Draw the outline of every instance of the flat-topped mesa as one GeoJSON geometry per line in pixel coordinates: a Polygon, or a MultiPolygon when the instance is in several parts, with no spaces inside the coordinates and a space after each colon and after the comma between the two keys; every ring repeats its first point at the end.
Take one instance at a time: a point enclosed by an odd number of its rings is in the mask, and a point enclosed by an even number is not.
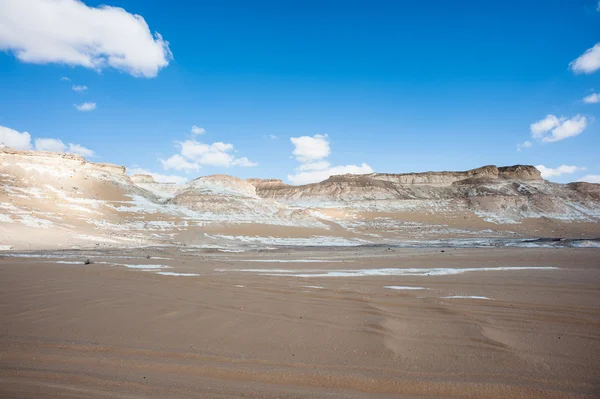
{"type": "Polygon", "coordinates": [[[96,163],[87,161],[83,156],[67,153],[26,150],[19,150],[6,147],[0,147],[0,159],[4,165],[12,165],[24,167],[37,165],[41,168],[68,168],[74,170],[85,170],[108,173],[120,176],[126,176],[126,167],[107,163],[96,163]]]}
{"type": "Polygon", "coordinates": [[[133,182],[136,183],[147,183],[149,184],[153,183],[157,183],[156,182],[153,177],[153,176],[145,174],[135,174],[130,177],[133,182]]]}
{"type": "Polygon", "coordinates": [[[261,188],[270,188],[286,186],[288,185],[282,181],[284,180],[278,179],[264,179],[254,178],[250,178],[245,180],[251,184],[258,189],[261,188]]]}
{"type": "Polygon", "coordinates": [[[494,165],[490,165],[462,172],[429,172],[398,174],[376,173],[361,175],[335,175],[326,180],[332,182],[346,182],[350,180],[363,180],[367,178],[395,183],[405,185],[448,185],[462,181],[469,181],[471,182],[502,179],[519,180],[542,180],[540,172],[534,166],[520,165],[501,167],[497,167],[494,165]]]}

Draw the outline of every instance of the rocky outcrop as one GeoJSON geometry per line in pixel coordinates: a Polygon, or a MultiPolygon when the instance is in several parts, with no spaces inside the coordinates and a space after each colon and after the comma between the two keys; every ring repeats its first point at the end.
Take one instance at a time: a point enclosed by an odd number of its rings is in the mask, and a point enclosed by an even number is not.
{"type": "MultiPolygon", "coordinates": [[[[278,179],[241,179],[226,175],[203,176],[185,184],[157,183],[151,175],[127,176],[125,168],[115,165],[89,162],[78,155],[16,150],[1,148],[0,153],[0,236],[9,245],[30,246],[33,232],[45,231],[44,242],[66,236],[79,245],[94,236],[97,242],[143,245],[174,243],[194,243],[203,237],[215,245],[215,237],[204,237],[207,229],[238,228],[242,225],[269,225],[270,234],[283,234],[283,227],[302,228],[306,235],[350,235],[364,242],[381,242],[382,237],[414,237],[416,229],[422,237],[441,233],[440,226],[458,220],[471,226],[485,222],[517,224],[528,217],[542,219],[550,232],[554,231],[550,220],[600,222],[600,185],[585,183],[557,184],[544,181],[535,167],[519,165],[506,167],[487,166],[463,172],[437,172],[393,174],[338,175],[314,184],[291,186],[278,179]]],[[[247,234],[252,235],[264,228],[248,227],[247,234]]],[[[519,229],[510,225],[511,232],[519,229]]]]}
{"type": "Polygon", "coordinates": [[[153,176],[145,174],[136,174],[131,176],[131,180],[135,183],[148,183],[153,184],[151,183],[156,183],[153,177],[153,176]]]}
{"type": "Polygon", "coordinates": [[[15,150],[15,149],[5,147],[0,149],[0,163],[6,167],[13,166],[31,170],[36,169],[40,172],[46,172],[50,174],[59,174],[73,175],[78,172],[93,172],[106,173],[118,176],[122,178],[126,178],[126,167],[107,163],[97,163],[89,162],[83,157],[75,154],[38,151],[15,150]]]}

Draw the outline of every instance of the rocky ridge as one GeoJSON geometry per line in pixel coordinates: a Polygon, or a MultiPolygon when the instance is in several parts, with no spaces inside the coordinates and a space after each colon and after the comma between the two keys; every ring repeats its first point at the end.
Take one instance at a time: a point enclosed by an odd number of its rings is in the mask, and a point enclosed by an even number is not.
{"type": "Polygon", "coordinates": [[[397,174],[374,173],[365,175],[332,176],[323,182],[301,186],[291,186],[278,179],[242,179],[225,175],[204,176],[182,185],[155,182],[151,175],[127,176],[124,166],[90,162],[78,155],[1,148],[0,153],[0,246],[60,245],[58,237],[66,237],[63,244],[67,246],[80,245],[212,245],[229,241],[254,242],[252,227],[242,237],[239,232],[246,226],[261,226],[265,241],[285,243],[296,242],[308,243],[318,236],[323,243],[388,243],[407,238],[428,238],[442,236],[459,237],[481,235],[529,234],[533,231],[564,231],[570,234],[600,234],[597,228],[600,217],[600,185],[586,183],[556,184],[543,180],[538,170],[531,166],[521,165],[506,167],[487,166],[463,172],[436,172],[397,174]],[[532,230],[525,225],[533,220],[544,221],[544,230],[532,230]],[[582,222],[591,228],[588,233],[578,227],[582,222]]]}

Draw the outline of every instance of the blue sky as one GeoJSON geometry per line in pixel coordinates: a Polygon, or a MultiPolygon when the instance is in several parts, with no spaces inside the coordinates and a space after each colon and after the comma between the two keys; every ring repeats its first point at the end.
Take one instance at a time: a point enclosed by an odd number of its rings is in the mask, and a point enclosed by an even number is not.
{"type": "MultiPolygon", "coordinates": [[[[94,152],[90,160],[115,163],[160,174],[191,178],[220,172],[241,177],[279,178],[298,184],[326,178],[329,173],[377,171],[391,173],[436,170],[462,170],[489,164],[505,165],[520,164],[544,165],[547,178],[561,183],[581,179],[600,182],[599,135],[600,93],[600,34],[598,0],[460,1],[193,1],[88,1],[8,0],[0,5],[0,122],[6,140],[28,131],[33,149],[38,138],[59,139],[67,151],[79,151],[68,143],[78,144],[94,152]],[[140,15],[148,26],[147,32],[131,14],[140,15]],[[80,111],[74,106],[94,102],[89,111],[80,111]],[[530,125],[543,120],[547,123],[537,125],[535,138],[530,125]],[[191,133],[192,125],[206,130],[201,134],[191,133]],[[73,91],[74,84],[88,87],[82,92],[73,91]],[[124,9],[106,8],[91,10],[103,4],[124,9]],[[519,151],[517,145],[530,142],[519,151]]],[[[55,149],[55,142],[40,142],[39,149],[55,149]]]]}

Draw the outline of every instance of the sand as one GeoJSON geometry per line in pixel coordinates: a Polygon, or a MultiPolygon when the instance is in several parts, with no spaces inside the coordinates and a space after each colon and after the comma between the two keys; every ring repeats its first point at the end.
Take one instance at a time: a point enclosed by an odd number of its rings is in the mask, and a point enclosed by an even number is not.
{"type": "Polygon", "coordinates": [[[115,250],[60,253],[38,252],[33,255],[62,257],[0,257],[0,397],[7,398],[488,398],[599,398],[600,394],[600,249],[524,249],[520,248],[446,249],[335,248],[262,251],[234,253],[184,252],[151,248],[143,250],[115,250]],[[356,270],[390,269],[402,269],[394,275],[363,276],[356,270]],[[406,275],[406,269],[437,270],[423,275],[406,275]],[[349,277],[334,276],[343,269],[349,277]],[[308,274],[312,277],[295,277],[291,274],[308,274]],[[88,257],[96,263],[82,265],[88,257]]]}

